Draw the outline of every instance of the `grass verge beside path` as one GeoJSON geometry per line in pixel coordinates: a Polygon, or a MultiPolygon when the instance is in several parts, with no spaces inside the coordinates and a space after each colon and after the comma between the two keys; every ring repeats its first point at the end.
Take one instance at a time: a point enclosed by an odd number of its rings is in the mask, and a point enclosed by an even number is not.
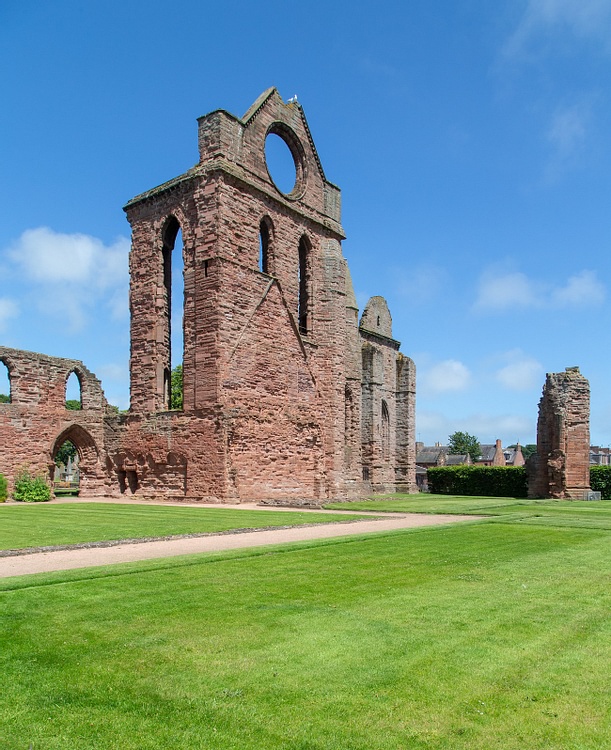
{"type": "Polygon", "coordinates": [[[531,523],[540,525],[585,527],[611,530],[611,501],[572,501],[466,496],[438,495],[423,493],[415,495],[402,495],[382,496],[359,502],[326,504],[324,508],[338,510],[342,508],[358,511],[432,513],[488,515],[496,518],[496,522],[510,522],[531,523]]]}
{"type": "Polygon", "coordinates": [[[555,528],[485,522],[269,549],[40,576],[0,594],[0,661],[3,683],[0,747],[54,750],[137,750],[398,750],[610,750],[611,728],[608,703],[611,645],[610,532],[593,529],[555,528]]]}
{"type": "Polygon", "coordinates": [[[199,508],[152,505],[145,506],[104,503],[58,503],[51,505],[38,504],[0,507],[0,550],[128,539],[156,537],[198,533],[208,533],[247,528],[264,528],[352,520],[360,518],[352,515],[277,511],[235,510],[216,507],[203,507],[199,508]]]}

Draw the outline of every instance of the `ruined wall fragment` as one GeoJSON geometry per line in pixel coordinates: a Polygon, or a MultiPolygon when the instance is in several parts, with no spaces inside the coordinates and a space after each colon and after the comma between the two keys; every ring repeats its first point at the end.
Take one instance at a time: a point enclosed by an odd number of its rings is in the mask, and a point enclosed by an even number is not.
{"type": "Polygon", "coordinates": [[[110,489],[105,465],[105,433],[108,423],[114,420],[115,416],[106,401],[99,381],[80,360],[51,357],[46,355],[0,346],[0,360],[7,367],[10,383],[10,403],[0,403],[0,472],[8,478],[11,490],[15,475],[22,467],[49,478],[53,477],[55,452],[68,439],[76,446],[79,456],[82,496],[105,494],[110,489]],[[81,410],[66,409],[66,382],[73,372],[78,377],[81,388],[81,410]]]}
{"type": "Polygon", "coordinates": [[[529,464],[529,497],[567,498],[583,499],[590,488],[589,469],[589,453],[590,437],[589,430],[590,392],[588,380],[579,372],[579,367],[569,367],[562,373],[548,373],[539,405],[539,413],[537,429],[537,459],[529,464]]]}

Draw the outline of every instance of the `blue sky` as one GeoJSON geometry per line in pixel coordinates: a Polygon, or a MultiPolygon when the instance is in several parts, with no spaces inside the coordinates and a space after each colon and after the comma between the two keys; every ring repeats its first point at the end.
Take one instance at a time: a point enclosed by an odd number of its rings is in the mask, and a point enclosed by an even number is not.
{"type": "Polygon", "coordinates": [[[342,188],[346,253],[360,306],[375,293],[387,297],[393,317],[393,333],[418,367],[417,434],[425,442],[445,441],[456,428],[474,434],[483,442],[534,442],[538,402],[545,375],[578,364],[592,386],[591,442],[611,444],[609,255],[611,250],[611,0],[419,0],[373,3],[356,0],[209,3],[202,0],[106,0],[97,4],[73,0],[4,0],[0,6],[0,204],[3,217],[0,245],[0,344],[83,360],[101,379],[110,403],[128,406],[129,323],[127,309],[129,228],[121,207],[133,196],[185,171],[197,161],[196,117],[220,107],[241,116],[264,89],[275,85],[285,99],[297,94],[307,116],[327,177],[342,188]]]}

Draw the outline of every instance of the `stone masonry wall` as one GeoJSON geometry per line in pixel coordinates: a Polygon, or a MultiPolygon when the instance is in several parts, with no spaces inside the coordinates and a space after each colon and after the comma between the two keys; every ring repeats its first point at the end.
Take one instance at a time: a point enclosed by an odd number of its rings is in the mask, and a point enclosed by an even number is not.
{"type": "Polygon", "coordinates": [[[583,499],[590,488],[589,471],[589,447],[590,443],[589,426],[590,397],[589,384],[577,367],[569,367],[564,372],[547,374],[539,409],[537,433],[537,459],[529,465],[529,497],[542,497],[583,499]]]}
{"type": "Polygon", "coordinates": [[[52,477],[55,453],[66,440],[72,441],[78,450],[82,495],[106,494],[109,489],[105,464],[105,431],[107,423],[116,419],[109,409],[99,381],[80,361],[53,357],[6,347],[0,347],[0,358],[9,372],[11,403],[0,403],[0,472],[9,478],[9,490],[12,490],[14,475],[23,467],[48,478],[52,477]],[[81,410],[66,410],[66,383],[71,373],[76,373],[81,385],[81,410]]]}
{"type": "Polygon", "coordinates": [[[219,109],[198,120],[199,163],[182,175],[131,200],[125,208],[132,230],[130,277],[131,347],[130,355],[131,405],[128,415],[110,415],[97,380],[79,362],[34,356],[30,363],[3,355],[14,382],[14,403],[0,407],[0,435],[18,447],[1,455],[9,474],[25,454],[48,472],[58,436],[70,436],[82,455],[85,488],[113,495],[184,498],[217,502],[259,500],[271,502],[318,503],[330,498],[353,498],[373,489],[415,491],[414,418],[415,368],[392,337],[390,312],[382,296],[370,299],[360,321],[347,263],[343,256],[340,190],[326,179],[302,107],[295,101],[285,103],[274,88],[263,93],[241,119],[219,109]],[[184,267],[183,410],[170,410],[170,387],[172,336],[171,257],[181,230],[184,267]],[[267,136],[282,138],[295,163],[295,186],[287,193],[280,191],[268,169],[265,154],[267,136]],[[83,387],[83,411],[66,413],[62,388],[69,370],[78,371],[83,387]]]}
{"type": "Polygon", "coordinates": [[[392,319],[386,302],[383,297],[376,296],[370,299],[363,312],[359,328],[362,345],[362,414],[361,425],[363,478],[373,492],[392,492],[397,489],[404,492],[415,492],[415,368],[413,362],[399,353],[399,343],[392,338],[392,319]]]}

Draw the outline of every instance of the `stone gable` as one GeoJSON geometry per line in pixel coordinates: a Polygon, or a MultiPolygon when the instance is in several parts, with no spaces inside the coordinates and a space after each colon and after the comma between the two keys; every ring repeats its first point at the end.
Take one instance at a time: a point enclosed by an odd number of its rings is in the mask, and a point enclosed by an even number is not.
{"type": "MultiPolygon", "coordinates": [[[[95,471],[85,462],[81,473],[107,493],[220,501],[252,500],[317,504],[329,499],[355,497],[370,491],[415,491],[415,368],[392,337],[392,319],[384,298],[372,297],[360,321],[346,260],[342,253],[341,198],[339,189],[327,180],[301,105],[297,101],[284,102],[275,88],[265,91],[241,119],[220,109],[198,119],[199,162],[182,175],[135,197],[124,207],[133,232],[130,259],[131,406],[128,415],[112,418],[99,405],[97,426],[88,429],[98,457],[95,471]],[[184,298],[183,410],[170,410],[171,349],[171,260],[179,230],[183,240],[184,298]],[[292,155],[296,182],[288,194],[277,188],[266,161],[266,138],[279,137],[292,155]]],[[[37,453],[39,462],[51,464],[54,441],[68,426],[55,419],[37,453]]],[[[34,418],[44,420],[51,414],[34,408],[24,430],[28,432],[34,418]]],[[[11,473],[16,459],[6,462],[0,454],[0,470],[11,473]]],[[[88,387],[83,389],[83,411],[90,410],[88,387]]],[[[26,443],[17,441],[16,454],[27,455],[26,443]]],[[[75,434],[75,440],[84,445],[89,439],[75,434]]],[[[59,394],[53,403],[62,411],[59,394]]]]}

